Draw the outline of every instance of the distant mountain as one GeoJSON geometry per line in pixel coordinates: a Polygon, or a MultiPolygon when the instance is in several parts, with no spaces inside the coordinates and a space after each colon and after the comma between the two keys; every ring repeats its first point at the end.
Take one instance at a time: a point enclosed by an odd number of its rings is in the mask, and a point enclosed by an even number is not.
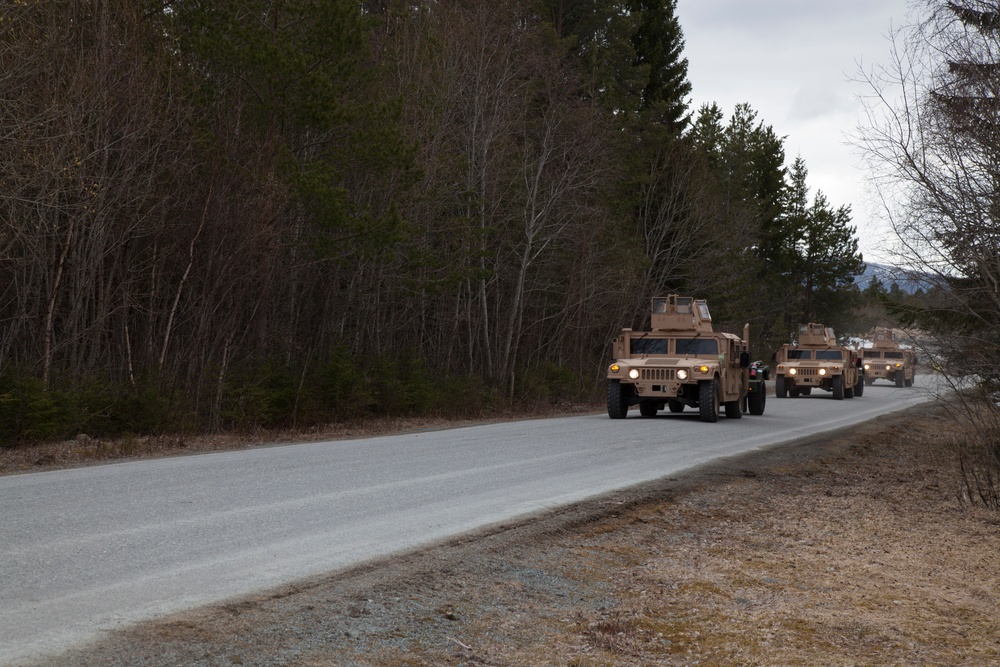
{"type": "Polygon", "coordinates": [[[890,265],[869,262],[864,273],[856,276],[854,282],[862,290],[867,289],[873,279],[878,278],[888,291],[891,287],[895,282],[903,292],[912,294],[919,289],[928,290],[933,283],[928,275],[917,276],[890,265]]]}

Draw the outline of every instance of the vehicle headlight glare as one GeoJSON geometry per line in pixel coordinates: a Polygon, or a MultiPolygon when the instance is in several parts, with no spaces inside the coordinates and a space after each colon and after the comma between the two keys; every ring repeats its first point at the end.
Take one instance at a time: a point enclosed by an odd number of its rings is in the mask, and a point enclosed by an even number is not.
{"type": "Polygon", "coordinates": [[[629,370],[628,374],[630,378],[634,380],[639,378],[640,373],[639,373],[638,369],[633,368],[629,370]]]}
{"type": "Polygon", "coordinates": [[[826,370],[821,368],[820,370],[819,368],[819,375],[824,376],[825,376],[827,371],[826,370]]]}
{"type": "Polygon", "coordinates": [[[864,370],[866,370],[866,371],[870,369],[870,365],[869,364],[865,364],[864,366],[864,370]]]}
{"type": "Polygon", "coordinates": [[[686,380],[688,377],[688,373],[687,371],[682,369],[677,371],[677,378],[680,380],[686,380]]]}
{"type": "Polygon", "coordinates": [[[891,370],[891,366],[887,365],[886,368],[887,372],[889,370],[891,370]]]}
{"type": "Polygon", "coordinates": [[[794,368],[790,368],[788,371],[789,375],[795,375],[796,373],[796,369],[794,368]]]}

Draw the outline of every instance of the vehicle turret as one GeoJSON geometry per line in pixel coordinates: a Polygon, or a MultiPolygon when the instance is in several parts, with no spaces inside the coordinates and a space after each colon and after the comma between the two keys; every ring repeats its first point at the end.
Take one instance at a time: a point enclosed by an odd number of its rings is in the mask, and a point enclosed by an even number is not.
{"type": "Polygon", "coordinates": [[[651,324],[654,331],[688,332],[698,332],[709,333],[713,331],[711,317],[706,300],[689,297],[682,297],[675,294],[664,297],[653,297],[652,302],[651,324]]]}
{"type": "Polygon", "coordinates": [[[817,323],[799,324],[798,346],[825,346],[832,347],[837,346],[836,337],[832,328],[817,323]]]}

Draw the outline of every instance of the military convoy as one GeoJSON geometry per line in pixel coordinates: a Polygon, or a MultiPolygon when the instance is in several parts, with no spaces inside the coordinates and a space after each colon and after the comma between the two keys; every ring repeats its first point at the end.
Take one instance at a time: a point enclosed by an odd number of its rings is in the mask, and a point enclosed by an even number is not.
{"type": "Polygon", "coordinates": [[[883,327],[877,327],[871,335],[872,347],[862,349],[865,378],[865,383],[871,385],[875,380],[884,379],[894,383],[896,387],[909,387],[913,385],[916,363],[916,356],[913,350],[901,347],[894,331],[883,327]]]}
{"type": "Polygon", "coordinates": [[[809,395],[814,388],[832,392],[834,400],[863,396],[864,387],[862,363],[853,348],[838,345],[833,329],[818,323],[800,324],[798,338],[796,344],[785,344],[776,351],[775,396],[781,398],[809,395]]]}
{"type": "Polygon", "coordinates": [[[721,404],[728,419],[742,418],[744,404],[751,415],[762,415],[765,407],[766,395],[763,374],[750,381],[749,324],[744,327],[743,338],[731,333],[714,332],[706,300],[670,295],[652,298],[651,331],[639,332],[626,327],[612,343],[613,361],[607,371],[607,411],[612,419],[626,418],[630,406],[638,405],[641,416],[651,417],[666,407],[673,413],[681,413],[688,407],[698,409],[701,421],[714,422],[718,420],[721,404]]]}

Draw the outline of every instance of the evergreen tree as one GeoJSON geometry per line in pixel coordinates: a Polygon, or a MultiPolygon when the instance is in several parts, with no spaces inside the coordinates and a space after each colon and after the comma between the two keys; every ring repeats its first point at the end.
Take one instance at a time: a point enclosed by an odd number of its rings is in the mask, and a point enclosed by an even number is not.
{"type": "Polygon", "coordinates": [[[632,37],[636,67],[645,69],[647,82],[643,91],[642,108],[653,121],[664,125],[674,132],[679,133],[687,127],[690,121],[688,97],[692,87],[687,78],[688,60],[682,56],[684,45],[683,35],[676,13],[677,0],[634,0],[630,5],[630,11],[642,17],[632,37]]]}
{"type": "Polygon", "coordinates": [[[847,304],[846,294],[854,291],[853,286],[855,276],[863,273],[865,267],[856,236],[856,228],[851,225],[850,206],[842,206],[834,210],[823,193],[818,192],[809,211],[800,241],[797,273],[802,294],[800,320],[805,321],[822,321],[832,326],[836,324],[835,319],[843,313],[847,304]]]}
{"type": "Polygon", "coordinates": [[[691,120],[688,110],[691,85],[687,78],[687,60],[683,57],[684,39],[676,13],[676,0],[580,0],[574,3],[563,0],[541,0],[557,38],[563,41],[588,74],[589,94],[606,108],[628,119],[640,114],[650,121],[665,126],[675,135],[684,130],[691,120]]]}

